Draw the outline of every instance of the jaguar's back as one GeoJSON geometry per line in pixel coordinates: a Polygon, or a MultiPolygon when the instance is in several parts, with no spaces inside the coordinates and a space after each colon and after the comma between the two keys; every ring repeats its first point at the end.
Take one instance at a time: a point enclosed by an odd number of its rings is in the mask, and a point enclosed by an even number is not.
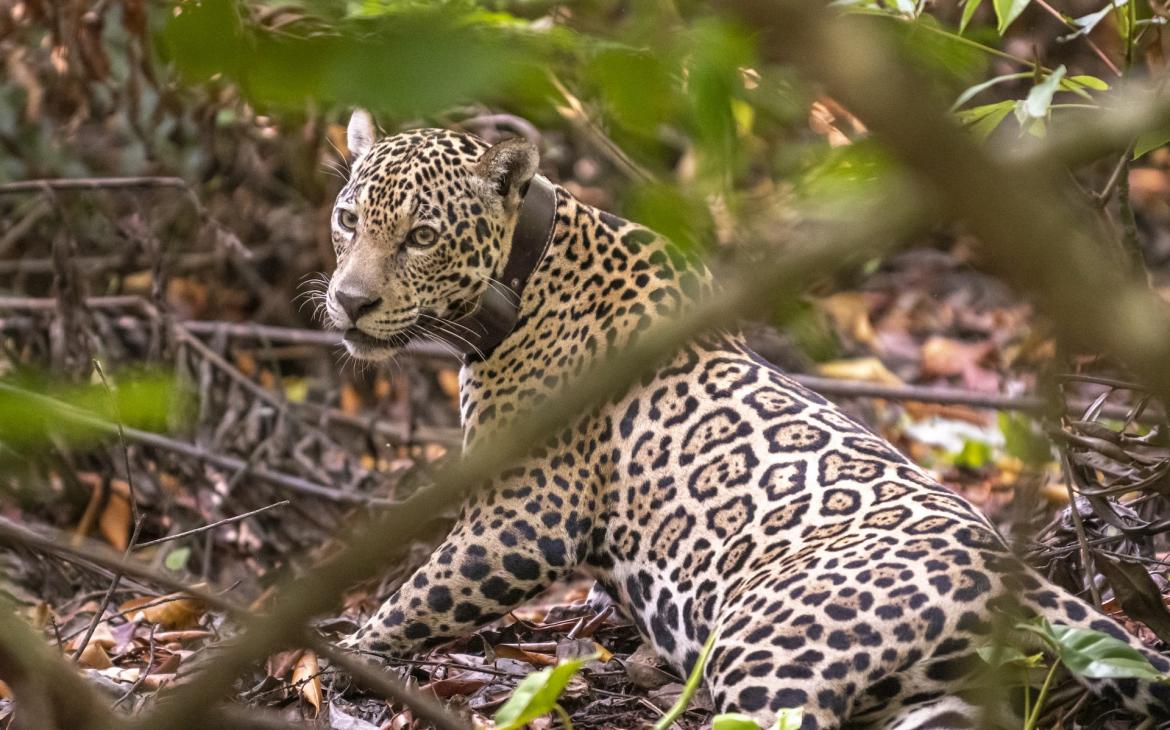
{"type": "MultiPolygon", "coordinates": [[[[575,567],[584,567],[632,616],[649,643],[680,671],[688,671],[710,631],[721,631],[705,673],[719,710],[748,712],[766,725],[780,708],[804,707],[806,729],[836,727],[847,721],[894,727],[967,727],[977,713],[954,694],[1001,612],[1042,613],[1054,622],[1095,628],[1136,644],[1120,627],[1018,563],[983,516],[831,404],[787,379],[747,349],[738,336],[724,333],[692,341],[654,375],[534,449],[528,459],[473,495],[444,544],[350,641],[370,650],[404,654],[451,639],[503,614],[575,567]]],[[[466,354],[460,394],[467,443],[474,443],[568,383],[608,349],[624,345],[710,288],[704,273],[650,231],[588,206],[535,177],[537,158],[532,146],[512,140],[493,147],[468,135],[429,129],[376,142],[364,117],[354,116],[350,147],[361,155],[339,199],[333,234],[340,262],[329,288],[329,311],[355,356],[378,359],[418,335],[438,336],[466,354]],[[508,316],[484,315],[493,296],[508,316]]],[[[1100,686],[1142,711],[1170,707],[1170,687],[1122,681],[1100,686]]],[[[1169,665],[1149,655],[1161,672],[1169,665]]]]}

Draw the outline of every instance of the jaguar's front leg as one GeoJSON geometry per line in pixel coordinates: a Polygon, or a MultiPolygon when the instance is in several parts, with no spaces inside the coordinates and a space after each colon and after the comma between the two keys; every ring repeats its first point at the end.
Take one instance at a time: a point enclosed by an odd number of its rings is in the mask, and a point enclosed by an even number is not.
{"type": "Polygon", "coordinates": [[[386,655],[405,656],[463,635],[503,615],[523,601],[538,594],[583,558],[585,545],[592,526],[590,518],[570,505],[580,502],[544,478],[539,469],[525,469],[523,475],[493,484],[470,499],[446,540],[360,630],[342,642],[347,646],[386,655]]]}

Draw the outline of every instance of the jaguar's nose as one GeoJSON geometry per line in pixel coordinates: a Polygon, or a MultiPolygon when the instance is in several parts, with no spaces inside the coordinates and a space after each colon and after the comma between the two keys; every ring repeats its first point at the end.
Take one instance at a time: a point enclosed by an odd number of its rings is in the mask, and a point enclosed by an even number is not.
{"type": "Polygon", "coordinates": [[[349,317],[351,324],[356,325],[359,319],[364,315],[375,309],[382,301],[382,297],[373,297],[364,293],[351,293],[338,289],[334,295],[337,303],[349,317]]]}

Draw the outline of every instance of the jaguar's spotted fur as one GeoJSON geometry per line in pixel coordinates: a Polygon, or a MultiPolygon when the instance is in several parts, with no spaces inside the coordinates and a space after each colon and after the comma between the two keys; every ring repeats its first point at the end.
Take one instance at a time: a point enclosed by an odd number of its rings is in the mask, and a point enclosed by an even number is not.
{"type": "MultiPolygon", "coordinates": [[[[695,340],[651,377],[553,439],[471,498],[452,533],[430,559],[349,642],[368,650],[403,655],[461,635],[505,613],[575,567],[584,566],[631,615],[661,657],[685,673],[711,629],[723,627],[705,674],[719,711],[745,711],[766,725],[777,708],[805,707],[805,730],[843,725],[905,728],[970,727],[979,713],[953,694],[1001,608],[1043,614],[1055,622],[1098,629],[1137,645],[1118,625],[1021,565],[982,515],[824,399],[788,380],[731,334],[695,340]]],[[[441,328],[486,290],[505,259],[524,184],[536,172],[536,151],[516,140],[491,147],[474,136],[441,130],[411,131],[375,143],[368,119],[358,114],[351,126],[351,147],[360,155],[338,200],[333,234],[339,263],[328,292],[328,311],[356,357],[377,359],[428,328],[441,328]]],[[[644,228],[583,204],[558,187],[553,243],[524,290],[519,325],[486,360],[470,355],[462,373],[461,404],[467,444],[560,386],[609,348],[618,347],[707,287],[705,277],[644,228]]],[[[1126,680],[1096,685],[1139,711],[1163,711],[1170,702],[1170,687],[1126,680]]],[[[1169,663],[1147,652],[1161,671],[1169,663]]]]}

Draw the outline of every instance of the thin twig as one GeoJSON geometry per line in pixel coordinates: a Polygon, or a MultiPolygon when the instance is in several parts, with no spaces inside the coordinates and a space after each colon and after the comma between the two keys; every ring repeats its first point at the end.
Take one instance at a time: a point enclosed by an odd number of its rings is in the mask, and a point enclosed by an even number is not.
{"type": "MultiPolygon", "coordinates": [[[[1112,73],[1119,77],[1123,75],[1122,71],[1094,41],[1090,38],[1088,33],[1084,33],[1082,36],[1095,55],[1107,66],[1112,73]]],[[[1076,25],[1072,23],[1061,13],[1043,0],[1036,0],[1036,3],[1051,15],[1068,28],[1072,30],[1080,30],[1076,25]]]]}
{"type": "Polygon", "coordinates": [[[137,177],[108,177],[43,179],[19,181],[0,184],[0,195],[21,193],[40,192],[47,190],[64,191],[115,189],[154,188],[168,188],[189,189],[187,182],[180,177],[139,176],[137,177]]]}
{"type": "MultiPolygon", "coordinates": [[[[128,493],[133,527],[123,555],[127,557],[133,552],[142,527],[142,517],[139,512],[128,447],[119,408],[99,360],[93,359],[93,365],[109,399],[124,461],[128,493]]],[[[115,571],[105,595],[99,603],[86,633],[78,645],[72,658],[75,663],[79,661],[102,618],[108,605],[123,578],[121,571],[115,571]]]]}
{"type": "Polygon", "coordinates": [[[111,705],[111,709],[115,709],[123,702],[133,695],[145,681],[149,674],[154,660],[155,652],[155,634],[157,625],[152,625],[150,629],[149,638],[149,652],[144,669],[137,679],[126,692],[111,705]]]}
{"type": "Polygon", "coordinates": [[[283,500],[245,513],[223,519],[206,525],[138,544],[136,549],[141,549],[159,544],[176,540],[209,531],[225,525],[235,523],[277,507],[290,505],[290,500],[283,500]]]}
{"type": "Polygon", "coordinates": [[[465,721],[461,721],[430,696],[410,688],[386,672],[356,656],[342,650],[312,631],[304,631],[303,642],[320,656],[326,657],[332,664],[348,673],[358,684],[373,692],[407,706],[422,720],[441,730],[466,730],[471,726],[465,721]]]}

